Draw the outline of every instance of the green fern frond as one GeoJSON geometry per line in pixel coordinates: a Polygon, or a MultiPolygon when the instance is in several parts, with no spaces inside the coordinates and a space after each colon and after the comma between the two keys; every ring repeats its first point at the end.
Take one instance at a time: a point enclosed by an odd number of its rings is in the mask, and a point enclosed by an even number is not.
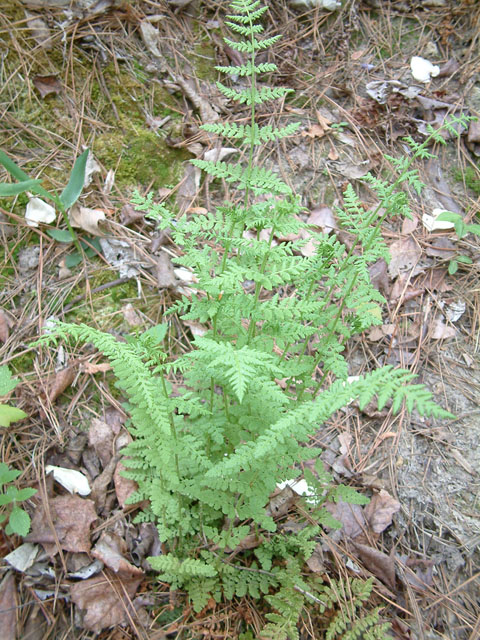
{"type": "Polygon", "coordinates": [[[254,38],[250,41],[243,41],[237,42],[228,38],[224,38],[225,43],[234,49],[242,53],[252,54],[253,53],[260,50],[264,50],[269,48],[279,40],[282,37],[280,36],[275,36],[262,40],[258,40],[254,38]]]}
{"type": "Polygon", "coordinates": [[[249,106],[253,104],[262,104],[268,101],[281,98],[290,93],[293,90],[287,88],[279,87],[262,87],[259,89],[255,88],[246,89],[238,91],[228,87],[217,81],[216,85],[220,92],[228,98],[239,103],[249,106]]]}
{"type": "Polygon", "coordinates": [[[291,194],[291,189],[272,172],[266,169],[255,167],[249,170],[241,166],[223,162],[214,162],[197,159],[190,162],[215,178],[225,179],[227,182],[238,183],[239,189],[244,189],[248,188],[260,193],[291,194]]]}
{"type": "Polygon", "coordinates": [[[255,123],[252,131],[251,125],[238,125],[235,123],[208,123],[200,127],[204,130],[234,140],[240,140],[246,144],[252,143],[256,145],[266,142],[273,141],[294,135],[301,123],[291,123],[284,127],[277,128],[267,125],[260,127],[255,123]]]}

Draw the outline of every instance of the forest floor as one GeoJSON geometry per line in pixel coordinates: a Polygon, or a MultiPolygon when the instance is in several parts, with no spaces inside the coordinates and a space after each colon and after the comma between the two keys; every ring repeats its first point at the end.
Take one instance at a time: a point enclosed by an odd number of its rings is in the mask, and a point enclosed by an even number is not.
{"type": "MultiPolygon", "coordinates": [[[[252,599],[211,606],[196,616],[181,597],[147,573],[145,560],[157,543],[151,527],[132,524],[134,510],[123,502],[130,488],[119,474],[118,446],[126,440],[125,417],[109,366],[93,349],[49,349],[32,344],[53,318],[89,324],[121,336],[156,325],[190,279],[189,272],[174,265],[178,249],[129,203],[134,191],[150,192],[187,216],[223,201],[222,186],[202,180],[188,160],[209,152],[212,142],[198,127],[213,118],[242,121],[246,110],[227,101],[217,90],[215,65],[237,64],[234,53],[223,43],[226,3],[215,0],[189,3],[157,1],[0,0],[0,147],[32,177],[42,177],[45,188],[63,190],[77,155],[90,148],[89,179],[74,217],[85,255],[65,240],[63,219],[32,227],[24,220],[28,196],[0,198],[0,359],[21,381],[7,401],[25,411],[27,418],[1,430],[1,460],[21,472],[16,485],[39,489],[24,507],[32,516],[32,532],[26,539],[1,533],[0,598],[0,626],[3,640],[62,638],[253,638],[263,613],[252,599]],[[82,471],[94,489],[88,498],[68,494],[44,470],[49,465],[82,471]]],[[[421,195],[411,194],[415,218],[387,220],[382,231],[392,254],[391,264],[376,264],[372,277],[387,300],[381,324],[348,346],[352,376],[374,365],[387,363],[411,369],[434,393],[437,401],[456,416],[454,420],[436,421],[349,406],[315,434],[325,464],[336,480],[385,497],[386,522],[360,551],[346,541],[363,516],[360,512],[339,514],[347,534],[322,550],[308,567],[322,575],[374,577],[374,601],[391,624],[392,639],[480,639],[480,243],[472,233],[459,240],[453,230],[428,226],[435,209],[454,211],[471,223],[480,212],[480,124],[472,120],[468,129],[434,150],[438,157],[417,165],[426,187],[421,195]]],[[[263,122],[301,122],[298,134],[259,152],[303,200],[305,218],[321,231],[336,227],[335,210],[348,183],[352,183],[368,210],[374,198],[359,180],[368,170],[387,178],[393,167],[384,154],[400,159],[406,152],[405,135],[423,141],[427,123],[439,126],[448,114],[480,116],[480,4],[474,0],[342,0],[335,12],[313,7],[314,2],[271,1],[265,24],[266,33],[284,36],[268,56],[279,67],[271,82],[294,90],[274,113],[262,111],[263,122]],[[418,55],[439,66],[440,73],[428,82],[415,81],[409,64],[418,55]]],[[[204,327],[172,317],[172,350],[185,349],[204,327]]],[[[324,638],[312,613],[298,627],[302,638],[324,638]]],[[[0,167],[0,183],[8,180],[0,167]]]]}

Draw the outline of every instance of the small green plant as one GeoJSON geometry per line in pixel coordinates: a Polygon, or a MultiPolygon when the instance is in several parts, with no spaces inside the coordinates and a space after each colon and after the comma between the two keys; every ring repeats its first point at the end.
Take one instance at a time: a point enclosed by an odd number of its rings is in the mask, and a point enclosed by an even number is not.
{"type": "Polygon", "coordinates": [[[50,229],[46,232],[55,240],[66,243],[74,242],[80,256],[83,255],[82,249],[77,236],[70,223],[67,212],[78,199],[83,189],[89,151],[87,148],[77,159],[72,169],[68,183],[59,196],[56,192],[51,193],[42,186],[40,179],[32,179],[12,160],[0,149],[0,163],[17,182],[11,183],[0,183],[0,197],[15,196],[26,192],[35,194],[52,201],[55,207],[60,211],[67,226],[67,230],[50,229]]]}
{"type": "MultiPolygon", "coordinates": [[[[0,427],[9,427],[12,422],[16,422],[28,416],[26,413],[19,409],[6,404],[0,404],[0,427]]],[[[0,367],[0,396],[4,396],[11,392],[18,384],[18,380],[12,377],[10,370],[5,364],[0,367]]]]}
{"type": "MultiPolygon", "coordinates": [[[[257,105],[285,96],[290,90],[263,84],[261,77],[276,70],[275,64],[257,61],[257,54],[273,45],[279,37],[262,38],[260,19],[267,9],[253,0],[234,0],[226,23],[240,40],[225,39],[228,45],[247,57],[245,64],[217,69],[248,81],[239,89],[218,82],[218,88],[226,97],[249,108],[248,122],[205,124],[203,128],[245,149],[246,164],[193,160],[194,164],[211,176],[236,185],[241,200],[226,202],[214,212],[178,217],[163,205],[137,195],[133,203],[170,232],[181,253],[176,261],[196,274],[196,283],[167,312],[180,314],[186,320],[208,324],[207,334],[194,338],[192,350],[178,357],[167,357],[161,346],[169,325],[165,324],[119,343],[114,336],[83,325],[57,323],[47,342],[65,339],[93,343],[109,360],[125,396],[133,442],[125,448],[127,475],[139,484],[130,501],[148,503],[136,520],[155,522],[167,553],[150,559],[151,565],[172,588],[186,590],[196,611],[200,611],[210,599],[262,598],[271,608],[262,638],[298,638],[297,622],[307,601],[321,608],[335,603],[323,581],[304,575],[304,562],[312,554],[321,525],[340,526],[324,507],[326,500],[364,503],[369,501],[348,487],[336,486],[319,459],[320,450],[305,445],[322,424],[356,397],[361,408],[375,399],[380,410],[391,400],[393,413],[403,407],[436,417],[449,417],[423,385],[413,383],[414,374],[385,365],[353,380],[343,352],[348,339],[381,322],[380,305],[386,301],[370,282],[369,265],[390,255],[381,235],[381,223],[390,215],[412,216],[402,184],[407,182],[419,192],[423,186],[412,164],[416,159],[432,157],[427,148],[432,141],[444,142],[440,133],[432,129],[422,145],[407,137],[412,154],[402,159],[389,158],[398,174],[390,183],[369,174],[364,181],[377,196],[378,206],[366,213],[352,186],[345,191],[343,208],[337,208],[338,223],[355,238],[348,249],[336,236],[315,233],[300,220],[301,203],[275,172],[255,159],[259,145],[293,135],[299,125],[259,126],[256,116],[257,105]],[[301,477],[301,462],[317,458],[315,470],[302,473],[312,495],[301,503],[301,530],[293,536],[285,532],[269,500],[279,483],[301,477]],[[309,239],[317,245],[315,254],[305,258],[300,250],[309,239]],[[276,241],[289,236],[300,239],[276,241]]],[[[338,621],[330,637],[383,637],[378,611],[369,612],[362,606],[366,619],[356,614],[338,621]]],[[[360,603],[369,586],[361,582],[357,599],[360,603]]]]}
{"type": "MultiPolygon", "coordinates": [[[[461,239],[469,233],[473,233],[475,235],[480,237],[480,224],[475,223],[471,224],[466,224],[463,218],[460,214],[448,211],[445,211],[437,217],[437,220],[450,222],[454,224],[454,228],[458,238],[461,239]]],[[[456,273],[458,269],[459,263],[466,264],[471,264],[472,260],[467,256],[461,254],[449,261],[448,271],[451,276],[456,273]]]]}
{"type": "Polygon", "coordinates": [[[7,464],[0,462],[0,524],[7,522],[5,529],[6,535],[16,534],[22,536],[26,536],[30,528],[30,517],[27,512],[18,505],[20,503],[30,498],[37,493],[37,489],[29,488],[18,489],[11,483],[19,476],[21,472],[17,470],[9,468],[7,464]]]}
{"type": "MultiPolygon", "coordinates": [[[[20,471],[9,468],[7,464],[0,462],[0,524],[7,522],[5,529],[7,535],[14,533],[23,536],[27,535],[30,527],[30,516],[17,504],[30,498],[36,493],[35,489],[30,488],[18,489],[10,483],[20,475],[20,471]]],[[[25,418],[26,414],[21,410],[6,404],[0,404],[0,427],[9,427],[11,423],[25,418]]],[[[0,396],[6,395],[16,387],[18,383],[12,376],[7,366],[3,364],[0,368],[0,396]]]]}

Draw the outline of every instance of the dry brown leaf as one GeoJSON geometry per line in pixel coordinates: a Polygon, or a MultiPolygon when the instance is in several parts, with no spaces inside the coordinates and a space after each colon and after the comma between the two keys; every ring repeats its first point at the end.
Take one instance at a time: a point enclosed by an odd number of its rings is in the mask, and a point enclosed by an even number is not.
{"type": "Polygon", "coordinates": [[[418,226],[418,218],[414,218],[410,219],[405,217],[402,223],[401,234],[403,235],[407,235],[413,233],[418,226]]]}
{"type": "Polygon", "coordinates": [[[10,329],[8,319],[4,311],[0,308],[0,341],[4,343],[9,339],[10,329]]]}
{"type": "Polygon", "coordinates": [[[120,460],[116,466],[113,478],[117,500],[121,507],[124,508],[127,500],[133,492],[134,493],[138,488],[138,484],[133,480],[125,477],[120,473],[126,470],[126,466],[120,460]]]}
{"type": "Polygon", "coordinates": [[[115,432],[110,425],[102,420],[95,418],[93,418],[90,425],[88,436],[89,445],[93,447],[103,466],[105,468],[114,454],[113,441],[119,430],[115,432]]]}
{"type": "Polygon", "coordinates": [[[157,260],[156,269],[157,284],[159,288],[165,288],[172,287],[177,284],[177,280],[171,260],[170,256],[162,250],[157,260]]]}
{"type": "Polygon", "coordinates": [[[319,227],[324,233],[329,233],[333,230],[337,229],[337,224],[332,211],[328,206],[324,205],[319,205],[311,211],[309,216],[307,220],[307,223],[313,226],[319,227]]]}
{"type": "Polygon", "coordinates": [[[392,324],[385,324],[380,326],[376,326],[372,328],[368,335],[368,339],[374,342],[378,341],[388,336],[392,336],[396,329],[396,325],[392,324]]]}
{"type": "Polygon", "coordinates": [[[388,267],[388,270],[391,277],[397,277],[400,273],[408,271],[410,276],[411,276],[419,272],[417,266],[422,253],[421,249],[412,237],[407,237],[405,238],[401,238],[393,243],[390,247],[391,260],[388,267]],[[410,272],[414,269],[414,273],[410,272]]]}
{"type": "Polygon", "coordinates": [[[160,33],[148,20],[144,19],[139,23],[141,36],[145,44],[152,55],[156,58],[161,60],[163,57],[158,47],[158,44],[160,40],[160,33]]]}
{"type": "Polygon", "coordinates": [[[127,204],[122,207],[120,214],[120,221],[122,225],[127,226],[134,223],[141,222],[145,221],[145,212],[141,211],[137,211],[131,204],[127,204]]]}
{"type": "Polygon", "coordinates": [[[438,257],[445,260],[449,260],[453,258],[456,254],[457,250],[454,243],[450,239],[445,236],[442,236],[433,238],[431,243],[426,247],[426,255],[430,257],[438,257]]]}
{"type": "MultiPolygon", "coordinates": [[[[111,458],[103,470],[95,479],[92,486],[91,496],[95,503],[98,514],[104,511],[107,500],[107,496],[108,488],[113,478],[116,466],[121,455],[117,454],[111,458]]],[[[83,458],[85,461],[85,454],[83,458]]]]}
{"type": "MultiPolygon", "coordinates": [[[[314,237],[310,236],[310,238],[306,244],[302,246],[300,250],[301,254],[305,257],[310,257],[316,254],[318,243],[319,245],[319,240],[314,237]]],[[[303,229],[300,235],[303,236],[303,229]]]]}
{"type": "Polygon", "coordinates": [[[52,75],[47,76],[34,76],[33,83],[36,89],[39,91],[41,98],[45,98],[48,94],[56,94],[60,93],[62,87],[57,77],[52,75]]]}
{"type": "Polygon", "coordinates": [[[321,544],[317,544],[311,556],[306,561],[308,568],[314,573],[322,573],[326,572],[326,567],[324,559],[324,555],[322,549],[321,544]]]}
{"type": "Polygon", "coordinates": [[[354,552],[357,557],[369,571],[387,585],[390,589],[395,590],[395,563],[393,555],[387,555],[382,552],[367,545],[356,542],[352,540],[351,543],[353,546],[354,552]]]}
{"type": "Polygon", "coordinates": [[[193,336],[202,336],[206,334],[208,330],[206,326],[201,324],[201,323],[190,321],[185,321],[184,319],[183,324],[185,325],[189,328],[193,336]]]}
{"type": "Polygon", "coordinates": [[[329,152],[328,155],[328,159],[332,161],[337,161],[339,158],[340,157],[338,153],[334,147],[332,147],[329,152]]]}
{"type": "Polygon", "coordinates": [[[127,545],[124,539],[112,532],[104,531],[90,554],[100,560],[107,567],[120,576],[130,577],[135,576],[143,576],[143,570],[130,563],[125,557],[127,550],[127,545]]]}
{"type": "Polygon", "coordinates": [[[352,433],[343,432],[339,434],[338,439],[340,443],[340,452],[342,456],[345,456],[349,453],[350,449],[350,444],[352,440],[352,433]]]}
{"type": "Polygon", "coordinates": [[[14,573],[10,570],[5,575],[3,579],[0,583],[0,622],[1,636],[2,640],[17,640],[16,629],[17,603],[17,591],[14,573]]]}
{"type": "Polygon", "coordinates": [[[308,137],[313,139],[316,138],[321,138],[326,134],[326,129],[320,124],[313,124],[312,126],[305,130],[301,132],[302,137],[308,137]]]}
{"type": "Polygon", "coordinates": [[[99,228],[99,222],[106,220],[105,212],[100,209],[93,209],[74,204],[69,213],[69,219],[72,227],[79,228],[94,236],[99,236],[103,235],[102,231],[99,228]]]}
{"type": "Polygon", "coordinates": [[[386,296],[390,289],[390,282],[388,276],[388,268],[386,262],[383,258],[381,258],[368,267],[369,272],[371,281],[374,287],[386,296]]]}
{"type": "Polygon", "coordinates": [[[269,504],[266,509],[267,515],[274,517],[282,516],[286,514],[290,508],[295,502],[298,496],[288,484],[278,493],[271,497],[269,504]]]}
{"type": "Polygon", "coordinates": [[[99,575],[72,585],[70,592],[72,601],[83,611],[83,628],[98,633],[104,629],[125,623],[128,619],[127,612],[129,603],[134,596],[142,580],[140,576],[124,577],[117,576],[109,570],[105,570],[99,575]]]}
{"type": "Polygon", "coordinates": [[[48,396],[49,401],[53,403],[73,382],[75,378],[76,372],[76,366],[69,366],[57,372],[53,381],[50,385],[49,389],[48,396]]]}
{"type": "Polygon", "coordinates": [[[122,307],[122,313],[125,319],[130,326],[135,327],[141,326],[144,322],[130,302],[122,307]]]}
{"type": "Polygon", "coordinates": [[[179,215],[183,215],[192,205],[197,195],[200,185],[200,179],[201,173],[198,168],[188,163],[185,168],[184,176],[176,192],[176,203],[179,209],[179,215]]]}
{"type": "Polygon", "coordinates": [[[92,375],[101,372],[103,373],[111,370],[111,366],[110,363],[93,363],[88,361],[82,364],[82,368],[85,372],[92,375]]]}
{"type": "Polygon", "coordinates": [[[366,175],[369,171],[371,167],[370,160],[357,163],[345,161],[346,162],[332,162],[332,167],[345,177],[350,180],[355,180],[360,178],[366,175]]]}
{"type": "Polygon", "coordinates": [[[363,508],[359,505],[352,504],[341,501],[337,503],[326,503],[325,507],[334,518],[341,522],[343,526],[341,531],[345,537],[354,538],[361,534],[366,528],[365,518],[363,512],[363,508]]]}
{"type": "Polygon", "coordinates": [[[361,49],[352,53],[350,57],[351,57],[351,60],[355,61],[359,59],[364,56],[367,50],[365,49],[361,49]]]}
{"type": "Polygon", "coordinates": [[[430,334],[430,338],[440,340],[450,338],[455,336],[457,332],[455,327],[446,325],[441,317],[437,316],[434,321],[432,330],[430,334]]]}
{"type": "Polygon", "coordinates": [[[364,509],[364,515],[371,529],[378,534],[384,531],[387,527],[391,525],[393,515],[400,510],[400,503],[395,499],[386,491],[382,489],[378,493],[374,494],[370,502],[364,509]]]}
{"type": "Polygon", "coordinates": [[[52,556],[59,552],[57,539],[61,549],[68,551],[89,553],[91,547],[90,538],[90,526],[97,518],[93,500],[85,499],[75,495],[65,495],[49,499],[47,509],[43,502],[38,505],[32,519],[32,531],[24,540],[42,544],[47,554],[52,556]],[[53,522],[54,530],[53,531],[50,522],[53,522]]]}
{"type": "MultiPolygon", "coordinates": [[[[435,194],[442,208],[448,211],[464,215],[464,210],[453,197],[449,185],[444,177],[442,168],[437,158],[436,157],[431,159],[427,162],[426,169],[426,174],[430,179],[431,183],[435,190],[435,194]]],[[[452,105],[448,105],[449,108],[452,105]]]]}

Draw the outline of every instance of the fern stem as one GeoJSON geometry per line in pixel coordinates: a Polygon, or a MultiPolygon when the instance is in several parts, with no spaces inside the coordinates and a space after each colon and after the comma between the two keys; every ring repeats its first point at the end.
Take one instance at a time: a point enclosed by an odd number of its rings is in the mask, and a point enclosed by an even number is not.
{"type": "MultiPolygon", "coordinates": [[[[174,459],[175,467],[177,474],[177,478],[180,483],[181,477],[179,463],[177,448],[178,444],[178,440],[177,433],[172,413],[168,410],[168,417],[170,426],[170,430],[171,434],[174,444],[175,448],[174,459]]],[[[164,394],[167,401],[168,402],[169,397],[164,376],[161,372],[160,378],[164,394]]]]}
{"type": "MultiPolygon", "coordinates": [[[[253,315],[257,309],[260,294],[262,287],[261,283],[256,283],[254,298],[254,306],[253,315]]],[[[249,344],[255,336],[256,328],[256,324],[252,317],[250,321],[248,336],[249,344]]],[[[268,252],[266,252],[261,264],[260,269],[260,274],[264,275],[267,264],[268,256],[268,252]]],[[[274,235],[274,227],[272,227],[268,243],[269,249],[270,249],[273,241],[274,235]]]]}

